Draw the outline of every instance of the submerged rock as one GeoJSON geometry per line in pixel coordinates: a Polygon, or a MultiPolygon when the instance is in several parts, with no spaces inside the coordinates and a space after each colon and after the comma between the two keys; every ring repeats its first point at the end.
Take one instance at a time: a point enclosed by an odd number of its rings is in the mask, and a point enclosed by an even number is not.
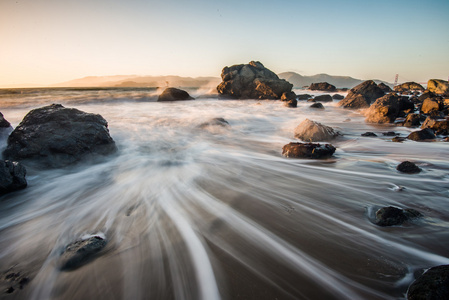
{"type": "Polygon", "coordinates": [[[423,274],[410,285],[407,292],[407,300],[436,300],[449,299],[449,265],[442,265],[440,266],[432,267],[423,274]]]}
{"type": "Polygon", "coordinates": [[[293,158],[311,158],[315,159],[331,157],[334,153],[336,149],[333,145],[329,144],[309,143],[299,143],[291,142],[283,147],[282,155],[286,157],[293,158]]]}
{"type": "Polygon", "coordinates": [[[449,95],[449,82],[444,80],[436,79],[430,79],[427,84],[427,89],[431,92],[437,94],[442,94],[449,95]]]}
{"type": "Polygon", "coordinates": [[[330,92],[336,91],[336,87],[333,85],[326,82],[322,82],[318,83],[312,83],[309,88],[311,90],[327,91],[330,92]]]}
{"type": "Polygon", "coordinates": [[[310,104],[310,108],[320,109],[324,109],[324,107],[322,103],[316,102],[318,103],[315,103],[311,105],[310,104]]]}
{"type": "Polygon", "coordinates": [[[395,168],[399,171],[403,173],[414,174],[421,172],[421,168],[420,168],[415,164],[413,162],[407,161],[405,161],[401,163],[395,168]]]}
{"type": "Polygon", "coordinates": [[[426,128],[418,131],[415,131],[411,133],[406,137],[411,140],[418,141],[431,140],[436,139],[436,137],[432,130],[430,128],[426,128]]]}
{"type": "Polygon", "coordinates": [[[369,107],[370,103],[374,102],[377,99],[381,97],[385,94],[377,85],[374,81],[369,80],[360,84],[353,88],[349,91],[347,96],[339,103],[340,107],[352,109],[357,109],[369,107]]]}
{"type": "Polygon", "coordinates": [[[308,142],[327,141],[334,139],[335,137],[339,135],[334,129],[330,127],[314,121],[308,120],[310,119],[306,119],[298,125],[295,129],[294,133],[294,137],[308,142]]]}
{"type": "Polygon", "coordinates": [[[332,102],[333,100],[331,96],[327,94],[323,95],[320,95],[315,97],[314,100],[317,102],[332,102]]]}
{"type": "Polygon", "coordinates": [[[402,92],[419,91],[423,91],[425,90],[422,85],[419,84],[415,82],[408,82],[401,84],[394,87],[393,90],[396,92],[402,92]]]}
{"type": "Polygon", "coordinates": [[[26,169],[19,163],[6,160],[7,161],[0,160],[0,196],[7,193],[18,190],[23,189],[27,186],[26,175],[26,169]]]}
{"type": "Polygon", "coordinates": [[[194,100],[194,98],[189,95],[186,91],[180,89],[174,88],[166,88],[159,96],[157,101],[173,101],[190,100],[194,100]]]}
{"type": "Polygon", "coordinates": [[[252,61],[248,64],[234,65],[230,67],[225,67],[222,71],[221,77],[223,81],[217,86],[217,91],[222,95],[237,99],[280,99],[283,94],[286,93],[291,92],[293,85],[287,81],[278,77],[275,73],[265,67],[259,62],[252,61]]]}
{"type": "Polygon", "coordinates": [[[216,126],[221,127],[228,127],[231,125],[223,118],[214,118],[206,122],[202,123],[197,127],[201,128],[204,128],[216,126]]]}
{"type": "Polygon", "coordinates": [[[117,149],[114,141],[109,134],[107,121],[100,115],[88,113],[72,108],[66,108],[59,104],[53,104],[41,108],[35,109],[29,112],[9,136],[7,147],[3,154],[6,159],[15,161],[30,160],[40,165],[52,167],[60,167],[75,163],[89,155],[107,155],[116,151],[117,149]]]}
{"type": "Polygon", "coordinates": [[[390,206],[388,207],[384,207],[376,211],[375,218],[376,218],[375,223],[379,226],[389,226],[400,225],[404,223],[405,221],[423,216],[421,213],[413,209],[407,209],[403,210],[395,207],[390,206]]]}
{"type": "Polygon", "coordinates": [[[61,255],[59,264],[59,268],[64,271],[69,271],[74,270],[84,265],[93,260],[102,249],[106,246],[107,242],[105,239],[99,236],[94,236],[87,239],[75,241],[67,246],[64,251],[61,255]]]}
{"type": "Polygon", "coordinates": [[[307,100],[311,98],[312,98],[312,96],[308,94],[300,94],[296,96],[297,100],[307,100]]]}
{"type": "Polygon", "coordinates": [[[372,132],[366,132],[362,134],[361,135],[361,136],[368,137],[377,137],[377,134],[376,134],[372,132]]]}

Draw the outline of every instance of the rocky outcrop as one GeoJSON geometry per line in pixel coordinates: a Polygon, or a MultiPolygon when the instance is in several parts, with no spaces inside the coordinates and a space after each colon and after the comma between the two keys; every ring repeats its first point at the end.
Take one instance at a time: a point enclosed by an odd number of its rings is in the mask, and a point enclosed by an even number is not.
{"type": "Polygon", "coordinates": [[[419,212],[413,209],[407,209],[403,210],[395,207],[390,206],[388,207],[384,207],[376,211],[376,216],[375,214],[376,219],[375,221],[376,225],[381,226],[387,226],[402,225],[405,221],[423,216],[419,212]]]}
{"type": "Polygon", "coordinates": [[[387,94],[388,93],[392,92],[393,90],[387,85],[383,83],[379,83],[378,86],[383,92],[387,94]]]}
{"type": "Polygon", "coordinates": [[[65,271],[69,271],[77,269],[93,260],[104,247],[106,246],[107,242],[103,237],[99,236],[94,236],[87,239],[79,240],[72,243],[68,245],[60,256],[59,265],[60,270],[65,271]]]}
{"type": "Polygon", "coordinates": [[[115,143],[109,134],[107,121],[100,115],[88,113],[72,108],[66,108],[59,104],[54,104],[36,109],[29,112],[9,136],[7,147],[3,153],[4,157],[9,160],[18,161],[26,160],[42,166],[55,167],[60,167],[75,163],[88,156],[105,155],[111,154],[117,150],[115,143]]]}
{"type": "Polygon", "coordinates": [[[312,83],[309,87],[310,90],[314,90],[325,91],[332,92],[336,91],[336,87],[333,85],[326,82],[321,82],[319,83],[312,83]]]}
{"type": "Polygon", "coordinates": [[[444,135],[448,135],[449,133],[449,120],[446,118],[439,118],[428,116],[424,122],[421,127],[422,129],[429,128],[433,130],[436,134],[444,135]]]}
{"type": "Polygon", "coordinates": [[[449,265],[443,265],[430,268],[410,285],[407,292],[407,300],[432,300],[449,299],[449,265]]]}
{"type": "Polygon", "coordinates": [[[423,141],[436,139],[436,137],[434,133],[430,128],[426,128],[418,131],[415,131],[411,133],[407,136],[408,139],[416,141],[423,141]]]}
{"type": "Polygon", "coordinates": [[[399,171],[399,172],[411,174],[413,174],[421,172],[421,168],[420,168],[414,163],[409,161],[405,161],[401,163],[395,168],[399,171]]]}
{"type": "Polygon", "coordinates": [[[385,94],[377,85],[373,80],[369,80],[360,84],[353,88],[349,91],[347,96],[340,102],[339,101],[339,106],[346,108],[353,109],[357,109],[369,107],[369,105],[377,99],[381,97],[385,94]]]}
{"type": "Polygon", "coordinates": [[[186,91],[180,89],[174,88],[166,88],[159,96],[157,101],[176,101],[189,100],[193,100],[194,98],[189,95],[186,91]]]}
{"type": "Polygon", "coordinates": [[[321,95],[314,97],[314,100],[317,102],[332,102],[333,100],[331,96],[327,94],[323,95],[321,95]]]}
{"type": "Polygon", "coordinates": [[[389,123],[393,122],[398,115],[401,109],[401,98],[395,94],[391,93],[380,98],[375,101],[365,113],[366,117],[366,122],[373,123],[389,123]]]}
{"type": "Polygon", "coordinates": [[[306,143],[297,143],[291,142],[283,147],[282,155],[286,157],[293,158],[310,158],[314,159],[325,158],[331,157],[335,152],[336,148],[330,144],[306,143]]]}
{"type": "Polygon", "coordinates": [[[295,138],[297,138],[307,142],[329,141],[335,138],[338,134],[334,129],[330,127],[314,121],[308,120],[310,119],[306,119],[298,125],[295,129],[294,134],[295,138]]]}
{"type": "Polygon", "coordinates": [[[430,79],[427,84],[427,88],[429,91],[434,93],[437,94],[449,95],[449,82],[447,81],[442,80],[438,79],[430,79]]]}
{"type": "Polygon", "coordinates": [[[393,89],[395,92],[399,92],[403,93],[404,92],[419,91],[423,91],[425,90],[424,87],[419,84],[415,82],[408,82],[401,84],[394,87],[393,89]]]}
{"type": "Polygon", "coordinates": [[[230,67],[225,67],[222,71],[221,77],[223,81],[217,86],[217,91],[222,95],[237,99],[280,99],[283,93],[291,92],[293,85],[285,80],[280,78],[273,72],[266,68],[259,62],[252,61],[248,64],[234,65],[230,67]]]}
{"type": "Polygon", "coordinates": [[[0,196],[4,194],[18,190],[23,189],[27,186],[26,175],[26,169],[19,163],[6,160],[7,161],[0,160],[0,196]]]}

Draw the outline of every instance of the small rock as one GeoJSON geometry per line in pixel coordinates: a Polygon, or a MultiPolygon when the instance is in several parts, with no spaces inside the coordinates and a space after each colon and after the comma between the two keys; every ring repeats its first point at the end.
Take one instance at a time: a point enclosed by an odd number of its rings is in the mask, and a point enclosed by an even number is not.
{"type": "Polygon", "coordinates": [[[317,102],[332,102],[333,100],[331,96],[327,94],[323,95],[320,95],[315,97],[314,100],[317,102]]]}
{"type": "Polygon", "coordinates": [[[410,285],[407,292],[407,300],[436,300],[449,299],[449,265],[442,265],[440,266],[432,267],[423,274],[410,285]]]}
{"type": "Polygon", "coordinates": [[[411,140],[417,141],[421,141],[430,140],[436,139],[436,137],[432,130],[428,128],[417,131],[415,131],[409,134],[407,138],[411,140]]]}
{"type": "Polygon", "coordinates": [[[206,122],[200,124],[198,127],[203,128],[209,127],[212,126],[228,127],[231,125],[223,118],[214,118],[206,122]]]}
{"type": "Polygon", "coordinates": [[[320,109],[324,109],[324,107],[322,103],[320,103],[318,102],[313,104],[309,107],[311,108],[320,109]]]}
{"type": "Polygon", "coordinates": [[[64,251],[61,255],[60,260],[60,269],[63,271],[69,271],[74,270],[86,264],[95,258],[98,253],[106,246],[107,242],[106,240],[99,236],[94,236],[87,239],[75,241],[67,246],[64,251]]]}
{"type": "Polygon", "coordinates": [[[301,94],[297,95],[297,100],[307,100],[311,98],[312,98],[312,96],[308,94],[301,94]]]}
{"type": "Polygon", "coordinates": [[[291,108],[297,107],[297,100],[293,99],[294,100],[290,100],[284,103],[284,106],[289,107],[293,107],[291,108]]]}
{"type": "Polygon", "coordinates": [[[420,168],[415,164],[412,162],[408,161],[404,161],[398,165],[396,169],[401,172],[404,173],[413,174],[421,172],[421,168],[420,168]]]}
{"type": "Polygon", "coordinates": [[[388,131],[390,132],[383,132],[382,134],[385,136],[395,136],[400,135],[392,131],[388,131]]]}
{"type": "Polygon", "coordinates": [[[419,84],[415,82],[408,82],[395,86],[393,90],[396,92],[402,92],[419,91],[423,91],[425,90],[422,85],[419,84]]]}
{"type": "Polygon", "coordinates": [[[344,99],[344,96],[339,94],[335,94],[331,97],[336,100],[340,100],[344,99]]]}
{"type": "Polygon", "coordinates": [[[3,128],[7,128],[11,127],[11,124],[6,120],[1,112],[0,113],[0,129],[3,128]]]}
{"type": "Polygon", "coordinates": [[[6,161],[0,160],[0,196],[4,194],[18,190],[23,189],[27,186],[26,175],[26,170],[24,166],[18,162],[16,162],[5,160],[6,161]]]}
{"type": "Polygon", "coordinates": [[[426,114],[428,114],[432,112],[436,112],[442,109],[442,106],[440,102],[437,98],[428,98],[424,100],[422,105],[421,108],[421,113],[426,114]]]}
{"type": "Polygon", "coordinates": [[[311,90],[327,91],[332,92],[336,90],[336,87],[333,85],[326,82],[322,82],[318,83],[312,83],[309,88],[311,90]]]}
{"type": "Polygon", "coordinates": [[[194,98],[189,95],[186,91],[180,89],[174,88],[166,88],[159,96],[157,101],[172,101],[189,100],[193,100],[194,98]]]}
{"type": "Polygon", "coordinates": [[[371,132],[366,132],[362,134],[361,135],[361,136],[368,137],[377,137],[377,135],[375,133],[371,132]]]}
{"type": "Polygon", "coordinates": [[[436,94],[449,94],[449,82],[444,80],[434,79],[430,79],[427,84],[427,89],[431,92],[435,93],[436,94]]]}
{"type": "Polygon", "coordinates": [[[406,139],[407,138],[401,137],[396,136],[392,138],[392,142],[404,142],[406,139]]]}
{"type": "Polygon", "coordinates": [[[283,147],[282,155],[291,158],[314,158],[312,159],[326,158],[332,156],[336,149],[332,144],[326,144],[322,145],[317,143],[299,143],[291,142],[283,147]]]}
{"type": "Polygon", "coordinates": [[[449,120],[445,118],[432,117],[430,116],[428,117],[427,117],[423,124],[422,123],[421,129],[429,128],[433,130],[438,134],[445,135],[449,134],[449,120]]]}

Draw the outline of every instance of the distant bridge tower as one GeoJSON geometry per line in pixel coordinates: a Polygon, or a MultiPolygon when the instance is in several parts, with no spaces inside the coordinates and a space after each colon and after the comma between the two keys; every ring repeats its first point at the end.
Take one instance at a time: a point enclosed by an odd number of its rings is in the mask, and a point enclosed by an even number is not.
{"type": "Polygon", "coordinates": [[[398,83],[398,75],[397,73],[395,77],[394,85],[395,87],[398,83]]]}

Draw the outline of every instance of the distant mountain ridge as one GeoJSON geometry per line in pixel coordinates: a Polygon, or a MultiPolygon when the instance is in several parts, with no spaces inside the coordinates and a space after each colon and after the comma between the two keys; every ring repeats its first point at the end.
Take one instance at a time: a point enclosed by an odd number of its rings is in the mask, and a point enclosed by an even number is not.
{"type": "MultiPolygon", "coordinates": [[[[325,74],[318,74],[311,76],[304,76],[294,72],[284,72],[277,75],[280,76],[279,77],[288,81],[293,84],[295,88],[301,88],[305,86],[309,86],[313,83],[326,82],[331,84],[339,88],[352,88],[366,80],[357,79],[347,76],[336,76],[325,74]]],[[[382,82],[388,86],[392,87],[393,85],[387,82],[379,80],[373,80],[378,84],[382,82]]]]}
{"type": "MultiPolygon", "coordinates": [[[[221,78],[217,77],[198,77],[166,76],[148,76],[126,75],[117,75],[115,76],[90,76],[52,85],[50,87],[165,87],[165,86],[190,88],[197,88],[201,87],[214,88],[221,82],[221,78]]],[[[351,88],[365,81],[347,76],[336,76],[325,74],[318,74],[311,76],[304,76],[294,72],[284,72],[277,75],[282,79],[286,80],[293,84],[295,88],[301,88],[305,86],[309,86],[313,83],[323,82],[327,82],[339,88],[351,88]]],[[[373,80],[377,83],[382,82],[392,87],[392,84],[379,80],[373,80]]]]}

